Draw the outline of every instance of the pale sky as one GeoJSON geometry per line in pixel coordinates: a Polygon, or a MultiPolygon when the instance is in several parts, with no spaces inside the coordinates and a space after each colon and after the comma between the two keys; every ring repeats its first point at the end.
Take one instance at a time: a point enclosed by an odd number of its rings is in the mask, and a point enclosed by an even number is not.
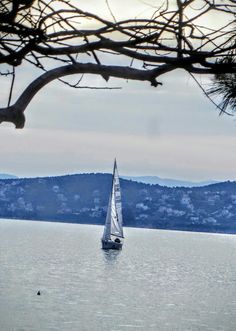
{"type": "MultiPolygon", "coordinates": [[[[151,87],[148,83],[144,83],[111,79],[109,86],[121,86],[123,90],[98,90],[72,89],[58,82],[53,82],[37,94],[26,110],[26,124],[24,130],[17,130],[10,124],[1,124],[0,128],[1,154],[0,173],[10,173],[22,177],[49,176],[75,173],[94,172],[111,172],[114,158],[118,160],[119,171],[120,175],[151,175],[186,180],[236,180],[235,170],[236,156],[234,152],[236,145],[236,131],[235,118],[228,116],[220,116],[214,105],[209,102],[189,75],[179,70],[163,76],[159,80],[163,82],[163,86],[156,88],[151,87]]],[[[16,87],[14,97],[18,96],[20,90],[24,88],[31,79],[34,73],[33,68],[23,67],[17,70],[16,87]]],[[[7,101],[7,87],[11,83],[5,79],[1,84],[0,97],[1,106],[5,106],[7,101]]],[[[97,86],[108,86],[100,77],[90,76],[82,84],[97,86]]],[[[206,83],[207,77],[197,77],[206,83]]],[[[115,1],[109,1],[114,5],[115,1]]]]}

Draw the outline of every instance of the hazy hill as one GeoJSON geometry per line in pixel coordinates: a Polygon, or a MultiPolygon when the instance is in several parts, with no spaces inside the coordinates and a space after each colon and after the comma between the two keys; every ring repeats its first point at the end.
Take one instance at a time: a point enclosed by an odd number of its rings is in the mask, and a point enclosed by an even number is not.
{"type": "MultiPolygon", "coordinates": [[[[236,233],[236,182],[224,182],[201,187],[186,188],[182,187],[171,188],[158,185],[152,185],[121,179],[124,225],[128,226],[199,231],[236,233]]],[[[95,224],[104,224],[111,185],[111,174],[81,174],[56,177],[13,179],[0,179],[0,218],[11,218],[41,220],[95,224]]]]}
{"type": "Polygon", "coordinates": [[[207,181],[195,182],[179,180],[172,179],[166,178],[161,178],[157,176],[123,176],[122,178],[126,179],[130,179],[130,180],[148,184],[158,184],[162,186],[173,187],[197,187],[204,186],[212,184],[217,183],[217,181],[211,180],[207,181]]]}
{"type": "Polygon", "coordinates": [[[10,174],[0,173],[0,179],[10,179],[17,178],[19,177],[10,174]]]}

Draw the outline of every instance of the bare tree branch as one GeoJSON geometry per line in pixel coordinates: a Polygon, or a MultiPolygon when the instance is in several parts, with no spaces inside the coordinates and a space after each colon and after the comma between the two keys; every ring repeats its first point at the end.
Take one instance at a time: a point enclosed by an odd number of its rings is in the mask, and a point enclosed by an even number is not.
{"type": "Polygon", "coordinates": [[[9,97],[8,101],[8,105],[7,105],[9,108],[11,101],[12,95],[15,79],[15,69],[13,66],[12,79],[10,89],[9,97]]]}
{"type": "MultiPolygon", "coordinates": [[[[101,75],[107,82],[112,77],[150,82],[154,86],[160,85],[156,78],[166,72],[180,68],[185,70],[191,74],[205,74],[217,77],[228,74],[235,78],[236,68],[234,54],[236,46],[236,4],[234,0],[200,0],[175,0],[171,1],[165,0],[156,7],[152,6],[153,12],[150,17],[131,17],[121,20],[117,20],[112,11],[108,0],[105,1],[112,20],[84,11],[79,7],[79,3],[71,0],[1,0],[0,5],[0,65],[18,66],[24,65],[24,61],[43,70],[43,74],[32,82],[21,95],[14,105],[10,105],[14,79],[14,75],[10,86],[8,108],[0,108],[0,122],[7,121],[14,123],[18,127],[24,127],[24,111],[35,94],[43,87],[51,81],[71,74],[90,74],[101,75]],[[120,56],[119,63],[129,60],[130,67],[109,65],[117,62],[117,55],[120,56]],[[233,61],[224,61],[231,57],[233,61]]],[[[228,106],[236,109],[235,94],[230,92],[231,101],[223,104],[224,112],[228,106]]],[[[4,69],[0,69],[0,78],[4,78],[5,73],[10,72],[4,69]]],[[[81,88],[80,84],[66,84],[72,87],[81,88]]],[[[218,93],[223,93],[221,89],[217,89],[218,93]]]]}

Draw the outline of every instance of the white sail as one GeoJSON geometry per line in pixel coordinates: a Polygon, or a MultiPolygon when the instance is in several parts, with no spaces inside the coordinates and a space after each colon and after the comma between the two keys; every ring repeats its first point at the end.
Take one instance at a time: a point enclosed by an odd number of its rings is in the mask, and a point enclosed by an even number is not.
{"type": "Polygon", "coordinates": [[[122,224],[123,226],[122,213],[121,196],[119,178],[117,169],[116,160],[115,160],[113,172],[112,186],[108,207],[106,220],[103,237],[103,240],[111,240],[111,236],[119,237],[123,238],[123,229],[122,224]]]}

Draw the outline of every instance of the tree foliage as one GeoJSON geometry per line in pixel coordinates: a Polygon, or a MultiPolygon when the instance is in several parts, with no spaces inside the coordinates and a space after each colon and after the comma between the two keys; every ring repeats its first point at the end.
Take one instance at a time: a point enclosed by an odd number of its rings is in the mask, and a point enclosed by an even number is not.
{"type": "MultiPolygon", "coordinates": [[[[225,112],[229,108],[236,110],[236,73],[216,73],[213,79],[211,88],[208,89],[208,95],[220,95],[222,100],[221,101],[219,105],[221,112],[225,112]]],[[[233,55],[232,57],[226,57],[220,60],[221,63],[235,64],[236,63],[236,59],[233,55]]]]}
{"type": "MultiPolygon", "coordinates": [[[[101,75],[106,82],[112,77],[150,82],[155,87],[159,85],[158,77],[168,72],[181,68],[193,75],[202,74],[216,76],[216,83],[224,77],[233,77],[235,86],[236,65],[234,56],[236,46],[235,21],[236,5],[234,0],[170,0],[156,1],[157,6],[152,6],[152,15],[118,20],[113,14],[107,0],[107,5],[111,14],[112,20],[81,10],[78,1],[68,0],[1,0],[0,5],[0,64],[2,68],[8,65],[9,69],[1,69],[1,79],[8,75],[12,75],[12,84],[10,89],[8,106],[0,109],[0,122],[6,121],[14,123],[19,128],[23,127],[25,121],[24,112],[27,106],[37,92],[52,80],[75,74],[79,75],[78,82],[74,87],[80,87],[83,74],[90,74],[101,75]],[[11,104],[11,95],[14,84],[15,72],[14,68],[25,63],[27,62],[43,71],[21,94],[15,103],[11,104]]],[[[228,105],[235,107],[235,92],[229,96],[231,101],[224,104],[221,110],[225,111],[228,105]]],[[[221,89],[213,93],[222,93],[221,89]]]]}

